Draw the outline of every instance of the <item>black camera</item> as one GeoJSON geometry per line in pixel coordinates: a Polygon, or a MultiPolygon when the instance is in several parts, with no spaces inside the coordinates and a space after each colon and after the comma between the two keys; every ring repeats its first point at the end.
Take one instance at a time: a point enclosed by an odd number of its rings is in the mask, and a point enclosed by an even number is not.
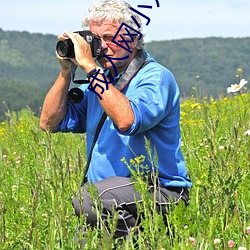
{"type": "MultiPolygon", "coordinates": [[[[101,39],[95,36],[91,31],[87,30],[83,31],[79,31],[73,32],[80,34],[87,42],[90,45],[92,53],[92,56],[96,58],[100,57],[103,54],[102,43],[101,39]]],[[[59,56],[64,57],[71,58],[75,58],[74,45],[71,40],[72,39],[66,39],[64,40],[59,40],[56,46],[56,50],[59,56]]]]}

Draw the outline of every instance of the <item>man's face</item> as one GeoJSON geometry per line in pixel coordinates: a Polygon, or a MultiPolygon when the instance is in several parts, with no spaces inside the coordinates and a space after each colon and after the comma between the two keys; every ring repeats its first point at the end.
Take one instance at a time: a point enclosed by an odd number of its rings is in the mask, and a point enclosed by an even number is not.
{"type": "MultiPolygon", "coordinates": [[[[104,22],[100,25],[99,25],[95,23],[90,20],[90,28],[91,32],[102,39],[102,46],[104,50],[104,54],[112,58],[122,58],[129,55],[129,58],[122,60],[112,60],[116,67],[119,73],[124,69],[131,60],[132,55],[127,51],[121,47],[117,45],[112,42],[113,37],[115,37],[117,32],[120,26],[116,26],[107,22],[104,22]]],[[[109,60],[103,57],[99,57],[98,61],[102,67],[112,70],[113,67],[109,60]]],[[[132,44],[130,42],[130,48],[135,49],[136,45],[136,43],[132,44]]],[[[126,46],[124,42],[120,45],[126,46]]],[[[120,40],[119,37],[118,40],[120,40]]]]}

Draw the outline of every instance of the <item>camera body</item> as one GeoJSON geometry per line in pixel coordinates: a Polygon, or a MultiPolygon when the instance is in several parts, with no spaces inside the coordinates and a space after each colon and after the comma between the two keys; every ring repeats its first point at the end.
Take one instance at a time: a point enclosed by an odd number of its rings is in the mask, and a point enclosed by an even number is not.
{"type": "MultiPolygon", "coordinates": [[[[85,30],[83,31],[79,31],[73,32],[80,34],[87,42],[90,45],[92,54],[93,57],[97,58],[103,54],[102,43],[101,39],[97,37],[89,30],[85,30]]],[[[74,46],[73,41],[72,43],[71,39],[64,39],[66,40],[61,40],[57,42],[56,49],[58,55],[62,57],[73,58],[75,57],[74,46]]]]}

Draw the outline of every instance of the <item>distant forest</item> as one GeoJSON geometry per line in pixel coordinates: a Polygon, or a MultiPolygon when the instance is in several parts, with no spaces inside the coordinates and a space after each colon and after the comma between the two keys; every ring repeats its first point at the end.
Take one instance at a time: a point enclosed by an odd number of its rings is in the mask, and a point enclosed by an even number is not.
{"type": "MultiPolygon", "coordinates": [[[[234,83],[238,83],[240,77],[250,80],[250,38],[226,38],[213,37],[201,39],[197,38],[161,41],[153,41],[146,44],[145,50],[160,63],[172,71],[177,81],[181,91],[182,99],[187,98],[193,95],[200,98],[204,96],[217,98],[226,94],[226,88],[234,83]],[[243,68],[243,73],[237,78],[239,68],[243,68]]],[[[4,119],[6,110],[17,111],[23,108],[28,107],[38,115],[43,101],[47,91],[52,85],[57,77],[60,67],[55,55],[55,48],[57,41],[57,37],[53,35],[47,35],[24,32],[9,31],[0,30],[0,120],[4,119]]]]}

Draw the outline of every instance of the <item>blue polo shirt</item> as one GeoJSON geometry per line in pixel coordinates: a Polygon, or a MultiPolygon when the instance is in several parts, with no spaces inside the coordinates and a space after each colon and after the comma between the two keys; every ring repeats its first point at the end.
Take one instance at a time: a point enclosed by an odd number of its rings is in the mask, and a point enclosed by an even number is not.
{"type": "MultiPolygon", "coordinates": [[[[179,119],[180,119],[179,89],[175,80],[171,72],[148,55],[147,58],[150,62],[138,72],[127,87],[122,92],[129,100],[134,113],[135,120],[130,129],[125,133],[118,130],[115,125],[109,117],[106,118],[93,151],[88,173],[88,182],[94,182],[99,181],[111,176],[115,176],[130,177],[130,171],[126,165],[120,159],[125,158],[128,163],[137,156],[143,155],[146,157],[143,165],[153,168],[146,147],[145,139],[149,140],[151,148],[151,152],[157,152],[157,166],[153,166],[158,170],[160,182],[163,186],[186,187],[191,187],[191,181],[187,176],[187,170],[181,150],[181,143],[179,119]]],[[[86,133],[87,137],[87,156],[89,154],[96,129],[103,112],[102,108],[95,93],[88,90],[88,85],[81,85],[80,87],[84,93],[84,99],[78,104],[68,102],[67,112],[63,120],[58,127],[58,131],[65,132],[86,133]]],[[[119,75],[113,83],[114,84],[118,81],[119,75]]]]}

